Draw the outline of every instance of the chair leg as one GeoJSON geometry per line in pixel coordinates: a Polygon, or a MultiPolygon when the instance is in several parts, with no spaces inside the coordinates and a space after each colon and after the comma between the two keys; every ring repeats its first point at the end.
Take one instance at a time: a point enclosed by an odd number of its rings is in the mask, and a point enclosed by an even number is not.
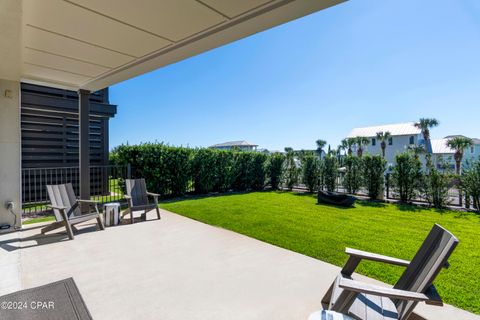
{"type": "Polygon", "coordinates": [[[98,226],[100,230],[105,230],[105,228],[102,217],[101,216],[100,214],[96,219],[97,221],[98,226]]]}
{"type": "Polygon", "coordinates": [[[129,212],[130,212],[130,216],[131,224],[135,223],[134,222],[133,210],[130,209],[129,212]]]}
{"type": "Polygon", "coordinates": [[[70,240],[74,240],[74,236],[71,226],[68,221],[64,221],[66,230],[70,240]]]}
{"type": "Polygon", "coordinates": [[[160,212],[158,207],[157,205],[156,210],[158,219],[161,219],[160,212]]]}

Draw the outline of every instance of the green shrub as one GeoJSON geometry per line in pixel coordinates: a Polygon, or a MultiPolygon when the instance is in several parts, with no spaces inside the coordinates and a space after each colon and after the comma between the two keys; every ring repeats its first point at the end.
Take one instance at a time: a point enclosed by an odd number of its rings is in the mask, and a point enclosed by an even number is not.
{"type": "Polygon", "coordinates": [[[344,164],[346,169],[344,180],[344,185],[347,190],[347,192],[351,194],[355,194],[360,188],[362,183],[362,177],[361,173],[362,167],[362,158],[354,156],[346,156],[344,160],[344,164]]]}
{"type": "Polygon", "coordinates": [[[442,208],[446,207],[449,203],[449,198],[448,193],[451,181],[452,180],[449,174],[444,174],[440,172],[432,166],[430,166],[427,174],[425,174],[422,183],[422,188],[425,198],[429,204],[437,208],[442,208]]]}
{"type": "Polygon", "coordinates": [[[363,157],[363,162],[362,169],[364,184],[368,192],[368,196],[372,199],[377,199],[383,195],[384,177],[386,162],[380,155],[367,155],[363,157]]]}
{"type": "Polygon", "coordinates": [[[287,152],[285,159],[283,169],[283,177],[284,183],[290,191],[291,190],[292,190],[294,185],[298,182],[299,169],[296,162],[294,151],[289,148],[285,148],[288,149],[287,152]]]}
{"type": "Polygon", "coordinates": [[[419,189],[421,185],[422,174],[421,169],[421,163],[419,159],[409,152],[404,152],[395,156],[395,165],[392,172],[393,185],[398,193],[400,197],[400,201],[405,202],[410,201],[415,198],[419,189]]]}
{"type": "Polygon", "coordinates": [[[469,167],[465,169],[462,175],[462,183],[465,193],[473,198],[473,205],[476,209],[476,210],[480,211],[480,160],[476,160],[478,161],[473,162],[469,167]]]}
{"type": "Polygon", "coordinates": [[[185,193],[191,180],[191,165],[192,149],[180,147],[173,147],[165,145],[161,143],[147,143],[133,146],[125,145],[120,146],[115,149],[118,164],[121,165],[131,164],[133,169],[132,172],[132,178],[145,178],[148,190],[164,195],[181,195],[185,193]]]}
{"type": "Polygon", "coordinates": [[[198,193],[205,193],[212,192],[218,184],[219,167],[218,166],[219,151],[212,149],[201,148],[195,151],[192,162],[192,172],[194,184],[195,192],[198,193]]]}
{"type": "Polygon", "coordinates": [[[254,190],[263,190],[265,186],[266,179],[267,173],[267,155],[263,153],[255,152],[250,152],[250,165],[249,178],[251,182],[250,188],[254,190]]]}
{"type": "Polygon", "coordinates": [[[262,190],[265,184],[266,172],[266,161],[267,157],[265,154],[256,152],[235,152],[233,159],[233,189],[242,191],[251,189],[256,190],[262,190]]]}
{"type": "Polygon", "coordinates": [[[329,191],[331,192],[335,191],[338,174],[338,162],[336,157],[330,154],[328,154],[323,158],[323,162],[321,167],[322,171],[321,178],[323,181],[322,185],[329,191]]]}
{"type": "Polygon", "coordinates": [[[318,188],[319,184],[320,166],[320,160],[316,154],[305,154],[302,158],[302,174],[303,182],[307,187],[310,192],[315,192],[318,188]]]}
{"type": "Polygon", "coordinates": [[[216,184],[213,191],[223,192],[230,191],[233,187],[234,176],[233,169],[233,163],[234,153],[230,151],[219,151],[217,154],[216,164],[217,162],[217,170],[218,168],[217,175],[216,184]]]}
{"type": "Polygon", "coordinates": [[[193,184],[196,193],[206,193],[214,191],[224,192],[230,190],[263,190],[266,180],[268,155],[256,152],[224,151],[203,148],[195,149],[169,146],[162,143],[147,143],[133,146],[123,145],[116,148],[112,151],[112,157],[116,165],[123,165],[132,164],[132,178],[145,178],[149,190],[165,196],[177,196],[186,193],[193,184]]]}
{"type": "Polygon", "coordinates": [[[279,186],[281,182],[282,172],[283,165],[285,160],[285,156],[282,154],[277,152],[270,155],[269,157],[267,170],[270,184],[272,188],[272,189],[276,190],[279,189],[279,186]]]}

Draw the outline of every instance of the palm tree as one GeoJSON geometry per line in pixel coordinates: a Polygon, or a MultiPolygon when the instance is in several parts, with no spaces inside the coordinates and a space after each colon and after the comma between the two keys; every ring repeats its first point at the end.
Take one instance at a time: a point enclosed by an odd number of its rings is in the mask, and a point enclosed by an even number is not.
{"type": "Polygon", "coordinates": [[[471,147],[473,144],[473,140],[470,138],[462,136],[457,136],[447,140],[447,146],[455,150],[454,158],[456,163],[456,174],[460,175],[461,171],[461,163],[463,158],[464,150],[467,148],[471,147]]]}
{"type": "Polygon", "coordinates": [[[355,145],[356,141],[356,139],[354,138],[346,138],[341,141],[341,145],[339,146],[339,150],[341,146],[341,149],[346,150],[348,155],[351,156],[353,151],[352,150],[353,145],[355,145]]]}
{"type": "Polygon", "coordinates": [[[420,154],[422,154],[426,151],[424,146],[422,145],[409,145],[408,148],[408,150],[412,151],[416,159],[419,159],[420,154]]]}
{"type": "Polygon", "coordinates": [[[368,144],[370,141],[370,139],[366,137],[358,136],[355,138],[354,138],[357,145],[357,155],[360,159],[363,156],[364,146],[368,145],[368,144]]]}
{"type": "Polygon", "coordinates": [[[316,150],[320,158],[322,157],[323,149],[327,143],[325,140],[319,139],[317,141],[316,139],[317,150],[316,150]]]}
{"type": "Polygon", "coordinates": [[[420,118],[419,121],[414,124],[414,126],[421,130],[425,143],[427,153],[431,153],[432,152],[430,139],[430,129],[439,125],[439,121],[437,119],[433,118],[420,118]]]}
{"type": "Polygon", "coordinates": [[[382,157],[385,158],[386,142],[391,136],[390,132],[388,131],[384,132],[377,132],[376,136],[377,138],[381,143],[382,157]]]}

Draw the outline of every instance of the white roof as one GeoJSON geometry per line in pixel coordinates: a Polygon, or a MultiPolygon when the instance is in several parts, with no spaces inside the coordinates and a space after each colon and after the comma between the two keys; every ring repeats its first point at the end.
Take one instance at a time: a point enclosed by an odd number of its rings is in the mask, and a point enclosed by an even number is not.
{"type": "Polygon", "coordinates": [[[347,137],[355,137],[359,136],[368,137],[375,137],[378,132],[390,132],[391,136],[409,135],[413,135],[420,134],[421,130],[415,127],[414,124],[416,122],[410,122],[404,123],[393,124],[374,126],[367,127],[355,128],[351,131],[347,137]]]}
{"type": "Polygon", "coordinates": [[[231,141],[227,142],[216,144],[209,147],[230,147],[239,146],[237,147],[244,146],[250,146],[254,147],[258,146],[258,145],[250,143],[246,141],[231,141]]]}
{"type": "Polygon", "coordinates": [[[448,139],[431,139],[432,153],[435,154],[454,154],[455,152],[456,151],[452,149],[447,146],[447,143],[448,139]]]}

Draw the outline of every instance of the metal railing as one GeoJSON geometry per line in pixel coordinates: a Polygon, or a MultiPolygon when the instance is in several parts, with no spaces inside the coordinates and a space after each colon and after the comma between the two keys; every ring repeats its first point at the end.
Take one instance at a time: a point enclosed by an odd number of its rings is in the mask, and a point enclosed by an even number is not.
{"type": "MultiPolygon", "coordinates": [[[[46,185],[55,184],[71,183],[77,196],[79,195],[79,167],[56,167],[52,168],[26,168],[22,169],[22,211],[23,215],[28,216],[45,214],[49,212],[47,206],[49,202],[46,185]]],[[[124,197],[124,179],[129,178],[131,170],[129,166],[118,166],[107,165],[103,166],[90,166],[90,189],[91,199],[98,201],[102,204],[110,202],[125,202],[124,197]]]]}
{"type": "MultiPolygon", "coordinates": [[[[463,207],[468,208],[473,207],[473,200],[464,194],[461,193],[457,187],[453,186],[448,190],[448,205],[455,207],[463,207]]],[[[392,183],[392,179],[387,174],[385,181],[384,194],[384,198],[389,200],[393,200],[400,201],[400,196],[394,185],[392,183]]],[[[344,193],[348,193],[347,190],[343,184],[343,179],[339,177],[336,182],[335,189],[336,192],[344,193]]],[[[416,197],[411,202],[417,203],[424,204],[422,203],[428,204],[428,201],[424,195],[419,192],[416,197]]],[[[353,195],[362,196],[368,196],[368,192],[365,188],[361,188],[353,195]]],[[[302,183],[297,183],[293,188],[299,190],[307,191],[306,185],[302,183]]],[[[286,189],[286,186],[282,186],[283,189],[286,189]]]]}

